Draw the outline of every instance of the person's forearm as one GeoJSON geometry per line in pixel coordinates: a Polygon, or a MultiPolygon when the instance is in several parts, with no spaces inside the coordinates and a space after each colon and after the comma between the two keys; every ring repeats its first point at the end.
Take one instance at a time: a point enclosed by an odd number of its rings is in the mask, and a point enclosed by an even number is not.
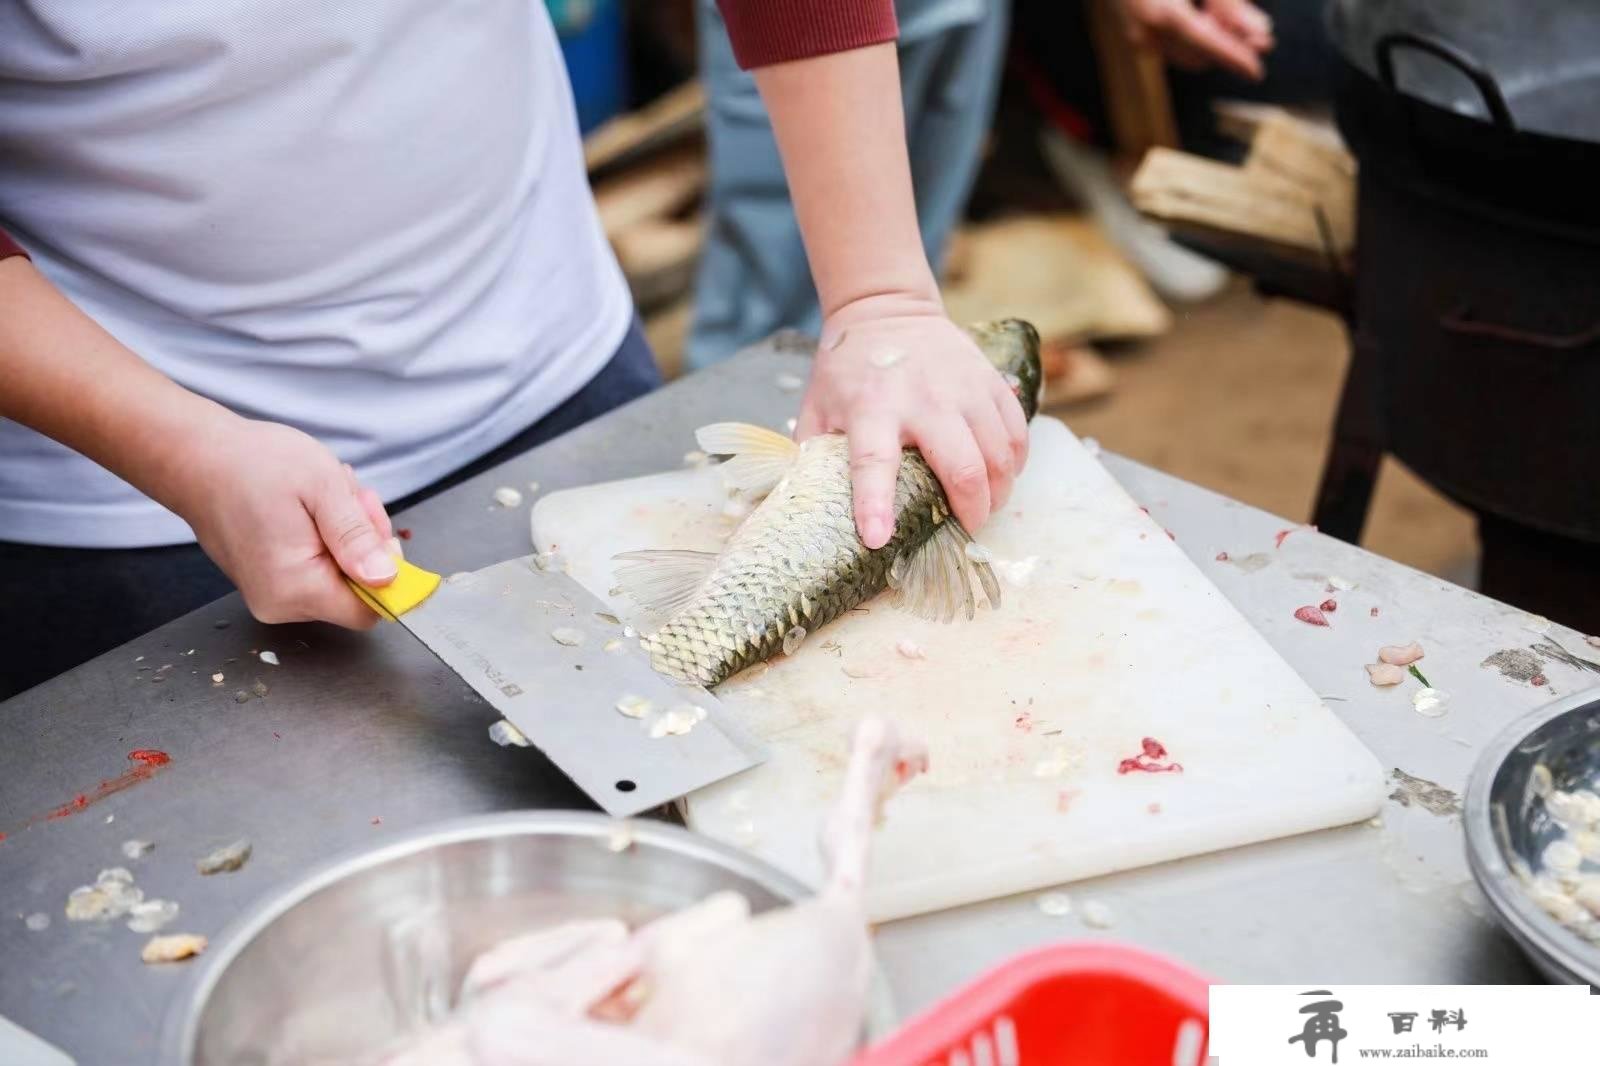
{"type": "Polygon", "coordinates": [[[892,42],[760,68],[753,72],[773,125],[824,315],[871,297],[888,297],[939,308],[938,289],[921,241],[910,174],[896,51],[892,42]]]}
{"type": "Polygon", "coordinates": [[[89,457],[165,505],[178,509],[197,462],[192,443],[211,428],[236,417],[219,405],[187,391],[147,364],[74,306],[23,257],[0,259],[0,416],[26,425],[89,457]]]}

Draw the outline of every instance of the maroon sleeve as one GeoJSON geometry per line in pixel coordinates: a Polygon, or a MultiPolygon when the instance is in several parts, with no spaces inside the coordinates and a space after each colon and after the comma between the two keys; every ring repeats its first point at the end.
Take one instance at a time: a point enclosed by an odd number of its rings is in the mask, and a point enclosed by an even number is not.
{"type": "Polygon", "coordinates": [[[898,29],[892,0],[718,0],[738,64],[746,70],[895,40],[898,29]]]}
{"type": "Polygon", "coordinates": [[[28,257],[26,251],[14,242],[4,231],[0,229],[0,260],[13,256],[19,256],[28,257]]]}

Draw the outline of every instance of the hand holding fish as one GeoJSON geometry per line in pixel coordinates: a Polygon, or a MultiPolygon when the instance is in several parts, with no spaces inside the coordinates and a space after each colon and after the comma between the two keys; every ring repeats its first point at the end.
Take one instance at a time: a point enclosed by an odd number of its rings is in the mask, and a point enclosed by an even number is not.
{"type": "Polygon", "coordinates": [[[943,486],[955,514],[969,531],[980,527],[993,509],[1003,505],[1027,455],[1027,424],[1017,396],[967,334],[950,321],[936,301],[880,294],[849,304],[829,316],[796,429],[797,441],[828,432],[844,432],[849,442],[854,514],[859,534],[868,548],[881,548],[893,536],[895,487],[903,447],[918,447],[943,486]]]}
{"type": "Polygon", "coordinates": [[[1003,500],[1025,455],[1026,439],[1021,409],[973,343],[946,315],[921,240],[911,180],[895,46],[888,42],[801,61],[761,67],[753,72],[773,125],[824,316],[823,342],[797,426],[800,441],[835,431],[848,435],[855,524],[864,546],[875,551],[890,542],[895,533],[894,494],[902,446],[916,445],[943,486],[952,511],[969,530],[983,524],[996,500],[1003,500]]]}
{"type": "Polygon", "coordinates": [[[1037,330],[1016,319],[973,324],[964,333],[994,369],[975,374],[961,346],[927,347],[901,357],[897,345],[942,341],[942,319],[905,322],[894,316],[862,322],[862,347],[849,350],[849,338],[823,352],[829,363],[814,370],[807,439],[802,444],[766,427],[733,423],[702,426],[695,438],[704,452],[729,458],[718,467],[728,489],[760,500],[718,552],[650,548],[619,554],[615,587],[660,624],[641,639],[658,672],[711,687],[752,664],[796,651],[806,636],[888,588],[892,604],[931,620],[973,619],[978,601],[973,578],[991,610],[1000,608],[1001,589],[985,552],[974,543],[921,447],[900,448],[901,440],[928,429],[938,450],[945,447],[941,433],[962,439],[977,453],[979,438],[964,417],[969,410],[1003,421],[1004,404],[993,387],[1015,391],[1003,397],[1027,419],[1036,412],[1042,372],[1037,330]],[[891,535],[875,549],[860,531],[860,468],[853,460],[862,421],[882,420],[883,411],[891,415],[881,446],[890,460],[869,473],[886,475],[892,488],[891,535]],[[947,416],[924,424],[915,417],[929,408],[947,416]],[[965,392],[930,387],[953,377],[965,392]],[[819,431],[842,422],[851,435],[819,431]]]}

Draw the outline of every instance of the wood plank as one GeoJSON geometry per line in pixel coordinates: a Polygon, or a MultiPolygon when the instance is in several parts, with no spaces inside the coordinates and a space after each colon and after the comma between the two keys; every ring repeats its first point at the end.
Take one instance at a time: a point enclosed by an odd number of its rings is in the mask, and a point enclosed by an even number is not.
{"type": "Polygon", "coordinates": [[[1287,114],[1267,115],[1256,133],[1245,166],[1246,171],[1262,171],[1285,177],[1310,190],[1329,221],[1336,247],[1344,250],[1353,246],[1355,221],[1355,187],[1356,161],[1336,139],[1330,141],[1316,132],[1316,128],[1287,114]]]}
{"type": "Polygon", "coordinates": [[[696,200],[705,186],[707,170],[703,154],[698,147],[678,151],[647,160],[595,185],[594,194],[605,233],[614,243],[629,229],[644,222],[668,217],[680,212],[696,200]]]}
{"type": "Polygon", "coordinates": [[[1087,14],[1109,125],[1119,154],[1134,160],[1153,147],[1177,148],[1179,139],[1166,78],[1165,63],[1159,53],[1149,46],[1137,44],[1130,38],[1125,21],[1114,0],[1087,0],[1087,14]]]}
{"type": "Polygon", "coordinates": [[[1027,214],[962,227],[966,261],[961,278],[947,280],[942,289],[946,309],[957,323],[1015,315],[1033,322],[1044,340],[1124,339],[1157,335],[1170,327],[1171,315],[1143,278],[1091,219],[1069,214],[1027,214]]]}
{"type": "Polygon", "coordinates": [[[697,217],[685,220],[650,219],[628,228],[615,239],[614,248],[639,310],[644,313],[671,302],[689,290],[703,240],[702,224],[697,217]]]}
{"type": "Polygon", "coordinates": [[[704,88],[698,80],[691,80],[668,92],[644,107],[612,119],[593,130],[584,140],[585,163],[590,173],[594,174],[639,156],[665,147],[702,129],[705,106],[704,88]]]}
{"type": "Polygon", "coordinates": [[[1194,155],[1157,148],[1147,154],[1129,188],[1134,203],[1141,211],[1174,225],[1195,227],[1218,236],[1262,242],[1294,258],[1327,260],[1327,240],[1317,218],[1319,209],[1329,224],[1335,252],[1343,256],[1353,245],[1353,212],[1347,212],[1332,192],[1315,189],[1268,166],[1236,167],[1194,155]]]}

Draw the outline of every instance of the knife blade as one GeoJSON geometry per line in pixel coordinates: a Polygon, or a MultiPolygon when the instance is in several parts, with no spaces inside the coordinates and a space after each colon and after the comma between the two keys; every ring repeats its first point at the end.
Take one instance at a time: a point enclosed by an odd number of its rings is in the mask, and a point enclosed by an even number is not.
{"type": "Polygon", "coordinates": [[[548,757],[605,811],[619,818],[641,813],[758,764],[765,756],[724,714],[721,703],[705,689],[680,683],[656,673],[645,653],[593,594],[560,570],[541,569],[532,555],[452,577],[448,582],[402,559],[395,583],[378,590],[351,585],[374,610],[405,627],[548,757]]]}

